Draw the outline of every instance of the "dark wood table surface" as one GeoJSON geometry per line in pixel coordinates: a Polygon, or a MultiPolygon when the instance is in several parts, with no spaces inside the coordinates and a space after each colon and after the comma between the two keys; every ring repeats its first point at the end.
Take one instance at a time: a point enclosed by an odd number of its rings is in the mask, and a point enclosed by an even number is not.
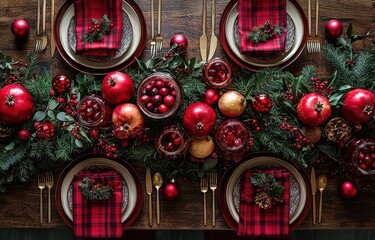
{"type": "MultiPolygon", "coordinates": [[[[375,229],[375,191],[360,192],[356,198],[351,200],[342,200],[337,193],[339,179],[335,177],[328,177],[329,184],[325,193],[323,211],[323,222],[318,226],[312,226],[310,214],[297,229],[375,229]]],[[[20,58],[35,47],[36,18],[37,0],[0,0],[0,51],[15,58],[20,58]],[[30,35],[26,41],[22,42],[16,41],[10,30],[11,21],[20,18],[26,19],[31,25],[30,35]]],[[[14,184],[8,187],[6,192],[0,195],[0,228],[68,228],[59,215],[53,200],[52,213],[52,224],[39,224],[39,191],[36,180],[23,184],[14,184]]],[[[176,201],[167,201],[161,198],[161,226],[154,225],[152,229],[173,229],[186,230],[190,229],[199,230],[205,229],[212,230],[211,225],[203,227],[203,206],[202,195],[198,188],[182,180],[178,182],[181,194],[176,201]]],[[[181,0],[163,0],[162,31],[167,43],[172,36],[177,33],[182,33],[186,35],[189,41],[189,47],[186,57],[200,56],[198,40],[201,34],[202,10],[202,0],[191,1],[181,0]]],[[[336,0],[332,1],[320,1],[319,33],[322,43],[324,39],[324,28],[327,21],[336,18],[342,21],[345,30],[349,24],[353,23],[355,33],[363,34],[370,30],[375,28],[375,1],[365,0],[336,0]]],[[[320,76],[326,76],[331,73],[322,53],[309,54],[305,49],[298,59],[285,70],[298,74],[305,65],[315,65],[320,76]]],[[[41,63],[48,69],[52,70],[53,74],[64,73],[71,75],[78,73],[65,62],[57,52],[53,59],[50,58],[49,49],[40,54],[41,63]]],[[[148,224],[147,196],[144,191],[143,207],[140,214],[129,229],[151,229],[148,224]]],[[[148,0],[136,0],[144,14],[147,24],[147,29],[150,29],[150,4],[148,0]]],[[[217,0],[216,33],[219,37],[219,21],[225,7],[229,1],[217,0]]],[[[230,229],[223,217],[218,206],[216,211],[217,225],[215,229],[222,230],[230,229]]],[[[150,30],[147,34],[147,42],[140,59],[147,60],[150,56],[150,30]]],[[[219,43],[215,56],[228,58],[219,43]]],[[[364,41],[355,45],[358,50],[363,50],[370,42],[364,41]]],[[[307,12],[307,0],[297,0],[306,14],[307,12]]],[[[138,169],[140,180],[144,189],[144,170],[138,169]]],[[[65,1],[56,0],[56,14],[65,1]]],[[[55,169],[55,180],[64,166],[63,165],[55,169]]],[[[208,16],[208,32],[210,32],[210,20],[208,16]]],[[[47,20],[47,32],[50,30],[49,20],[47,20]]],[[[208,204],[208,213],[211,213],[211,204],[208,204]]],[[[208,194],[208,203],[210,203],[212,195],[208,194]]],[[[50,0],[48,0],[47,12],[50,8],[50,0]]],[[[210,1],[208,1],[208,12],[210,12],[210,1]]],[[[162,46],[167,50],[169,43],[162,46]]],[[[210,214],[207,222],[211,222],[210,214]]],[[[51,191],[54,195],[55,188],[51,191]]]]}

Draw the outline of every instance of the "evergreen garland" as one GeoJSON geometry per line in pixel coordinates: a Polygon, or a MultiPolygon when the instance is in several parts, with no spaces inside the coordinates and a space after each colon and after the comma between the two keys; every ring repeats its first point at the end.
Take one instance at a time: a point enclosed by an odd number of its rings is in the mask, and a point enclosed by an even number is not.
{"type": "MultiPolygon", "coordinates": [[[[111,127],[99,128],[100,138],[91,138],[88,130],[82,126],[69,111],[75,112],[74,106],[69,103],[72,94],[76,94],[78,101],[85,96],[93,94],[100,94],[102,79],[86,74],[80,73],[72,81],[71,92],[61,95],[67,100],[63,103],[59,102],[56,95],[50,96],[52,76],[50,72],[40,69],[36,53],[28,53],[24,62],[17,62],[0,52],[0,87],[12,83],[22,83],[33,96],[36,107],[36,112],[32,119],[16,126],[16,132],[21,129],[29,130],[31,134],[27,141],[23,142],[15,135],[12,139],[0,142],[0,191],[6,191],[4,186],[15,181],[28,181],[34,173],[52,168],[57,163],[69,161],[76,156],[93,151],[98,142],[104,139],[107,144],[117,146],[116,155],[130,162],[161,172],[166,177],[172,178],[185,176],[195,183],[199,177],[209,172],[223,170],[227,163],[214,158],[208,158],[202,163],[195,163],[188,160],[186,156],[171,160],[162,156],[156,151],[153,140],[163,128],[169,125],[175,125],[182,128],[182,116],[185,108],[191,103],[202,100],[207,87],[201,79],[203,62],[198,62],[195,57],[185,61],[174,47],[163,56],[143,62],[137,59],[138,69],[126,69],[125,71],[133,80],[136,86],[149,74],[162,71],[172,74],[180,84],[184,92],[182,105],[173,118],[161,122],[145,118],[144,132],[151,140],[145,142],[138,138],[132,139],[127,147],[121,147],[121,141],[113,136],[111,127]],[[37,139],[34,126],[34,122],[51,122],[55,127],[55,136],[51,139],[37,139]]],[[[314,66],[305,66],[298,77],[288,72],[277,69],[262,69],[255,73],[242,70],[238,73],[233,88],[244,95],[247,100],[248,106],[243,114],[237,117],[249,127],[254,143],[249,152],[255,152],[263,150],[271,151],[306,168],[320,159],[332,159],[336,170],[342,174],[348,174],[348,168],[343,159],[344,149],[326,138],[324,123],[321,127],[322,137],[316,144],[296,143],[296,134],[301,134],[303,125],[298,119],[296,112],[296,106],[300,98],[315,90],[311,78],[317,78],[314,66]],[[272,100],[273,106],[268,114],[258,114],[250,107],[254,96],[259,93],[267,94],[272,100]],[[255,127],[254,122],[259,125],[259,129],[255,127]]],[[[347,31],[348,41],[340,39],[333,45],[324,45],[324,53],[334,69],[332,76],[320,77],[321,81],[325,81],[334,89],[328,96],[332,106],[332,118],[340,115],[340,105],[343,97],[347,91],[359,87],[374,91],[375,81],[375,55],[370,51],[355,52],[352,46],[353,41],[361,40],[363,36],[353,35],[351,27],[347,31]]],[[[352,137],[370,137],[375,135],[375,119],[361,125],[361,129],[352,133],[352,137]]],[[[215,106],[214,108],[218,117],[217,125],[226,119],[215,106]]],[[[135,102],[136,91],[130,101],[135,102]]]]}

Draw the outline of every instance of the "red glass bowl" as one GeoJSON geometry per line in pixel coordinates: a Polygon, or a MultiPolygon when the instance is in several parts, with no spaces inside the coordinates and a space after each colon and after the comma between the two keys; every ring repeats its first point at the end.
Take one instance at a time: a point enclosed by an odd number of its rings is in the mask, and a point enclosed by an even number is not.
{"type": "Polygon", "coordinates": [[[186,136],[183,131],[181,131],[178,127],[174,126],[170,126],[166,128],[157,136],[157,137],[155,141],[155,147],[160,154],[168,158],[175,159],[180,157],[184,155],[186,151],[188,142],[186,138],[186,136]]]}
{"type": "Polygon", "coordinates": [[[105,126],[108,121],[111,117],[112,109],[110,105],[101,97],[96,95],[89,95],[91,96],[86,96],[77,104],[76,109],[78,119],[85,127],[92,128],[97,128],[105,126]]]}
{"type": "Polygon", "coordinates": [[[350,141],[347,148],[345,152],[345,160],[350,167],[352,172],[358,176],[367,176],[375,174],[375,140],[370,138],[363,138],[361,139],[354,139],[350,141]]]}
{"type": "Polygon", "coordinates": [[[210,87],[216,89],[220,89],[225,87],[229,85],[232,81],[232,67],[229,63],[229,62],[223,59],[218,58],[214,58],[206,62],[203,67],[203,79],[206,84],[210,87]]]}

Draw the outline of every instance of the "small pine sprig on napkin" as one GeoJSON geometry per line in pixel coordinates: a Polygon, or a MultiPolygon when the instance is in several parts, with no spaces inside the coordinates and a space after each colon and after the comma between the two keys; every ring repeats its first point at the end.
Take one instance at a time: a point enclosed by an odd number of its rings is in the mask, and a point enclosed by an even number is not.
{"type": "Polygon", "coordinates": [[[81,189],[82,191],[82,195],[86,197],[89,200],[104,200],[108,199],[112,196],[112,192],[115,191],[108,185],[104,186],[100,183],[88,177],[85,177],[82,182],[79,182],[78,185],[81,189]]]}
{"type": "Polygon", "coordinates": [[[92,20],[91,24],[88,28],[88,32],[84,33],[81,38],[82,42],[87,43],[97,42],[102,40],[105,36],[109,34],[113,25],[106,14],[100,19],[100,20],[92,18],[92,20]]]}
{"type": "Polygon", "coordinates": [[[256,191],[255,202],[260,208],[265,209],[271,208],[272,206],[283,202],[283,197],[282,195],[284,191],[284,186],[280,185],[275,178],[271,174],[261,173],[253,173],[251,177],[250,178],[251,183],[257,188],[256,191]]]}
{"type": "Polygon", "coordinates": [[[254,44],[258,44],[260,42],[266,42],[270,39],[272,39],[276,37],[277,35],[281,35],[281,33],[286,29],[283,27],[278,25],[272,24],[269,20],[267,21],[266,21],[264,25],[258,27],[254,27],[250,33],[248,35],[249,39],[250,37],[251,39],[254,44]]]}

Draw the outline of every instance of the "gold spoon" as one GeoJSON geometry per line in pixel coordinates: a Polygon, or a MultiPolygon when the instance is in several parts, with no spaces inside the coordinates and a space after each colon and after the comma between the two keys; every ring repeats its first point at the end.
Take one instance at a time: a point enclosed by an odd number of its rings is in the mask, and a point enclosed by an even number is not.
{"type": "Polygon", "coordinates": [[[317,186],[320,192],[320,195],[319,210],[318,223],[321,223],[322,213],[322,198],[323,190],[326,188],[327,184],[327,177],[324,175],[322,175],[318,177],[317,182],[317,186]]]}
{"type": "Polygon", "coordinates": [[[156,209],[157,207],[157,224],[160,224],[160,212],[159,195],[159,190],[160,188],[163,184],[163,179],[162,175],[158,172],[154,174],[152,180],[153,186],[156,188],[157,192],[156,197],[157,195],[156,209]]]}

